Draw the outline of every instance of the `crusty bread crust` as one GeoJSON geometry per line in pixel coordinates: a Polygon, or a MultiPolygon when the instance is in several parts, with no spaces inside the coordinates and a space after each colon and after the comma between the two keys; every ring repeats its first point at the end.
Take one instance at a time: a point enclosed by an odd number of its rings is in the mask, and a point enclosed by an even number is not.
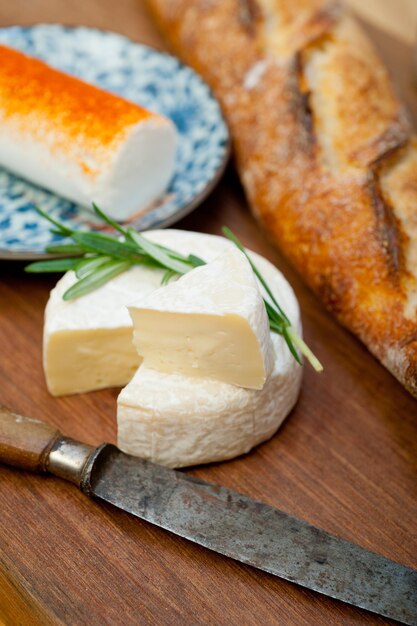
{"type": "Polygon", "coordinates": [[[231,131],[238,169],[253,211],[268,233],[326,305],[346,327],[352,330],[413,395],[417,396],[417,140],[412,136],[406,114],[396,96],[386,71],[360,27],[339,3],[324,0],[148,0],[155,17],[176,52],[205,77],[220,100],[231,131]]]}

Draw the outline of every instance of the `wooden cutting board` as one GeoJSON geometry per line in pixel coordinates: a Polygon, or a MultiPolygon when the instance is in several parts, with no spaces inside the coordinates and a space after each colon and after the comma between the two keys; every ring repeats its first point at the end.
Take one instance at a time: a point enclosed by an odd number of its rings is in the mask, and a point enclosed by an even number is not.
{"type": "MultiPolygon", "coordinates": [[[[321,625],[384,624],[388,621],[313,593],[210,552],[111,508],[88,500],[72,486],[52,477],[43,478],[1,467],[0,472],[0,618],[6,625],[70,624],[95,626],[104,624],[321,625]]],[[[326,367],[321,377],[306,368],[300,402],[276,437],[245,456],[231,462],[193,469],[191,473],[262,500],[393,559],[417,568],[417,404],[353,336],[336,324],[280,255],[270,246],[251,218],[235,173],[231,169],[209,199],[178,227],[219,234],[221,224],[228,224],[248,246],[272,260],[291,281],[300,300],[306,338],[326,367]]],[[[22,263],[0,263],[0,401],[23,413],[49,421],[69,435],[93,444],[116,439],[115,418],[117,389],[53,400],[46,391],[42,372],[41,351],[43,310],[55,278],[24,275],[22,263]]],[[[0,2],[0,25],[43,21],[90,25],[119,31],[139,41],[163,47],[141,4],[135,0],[54,0],[0,2]]],[[[367,28],[387,63],[417,122],[417,95],[413,86],[410,43],[369,24],[367,28]]],[[[371,3],[382,9],[384,2],[371,3]]]]}

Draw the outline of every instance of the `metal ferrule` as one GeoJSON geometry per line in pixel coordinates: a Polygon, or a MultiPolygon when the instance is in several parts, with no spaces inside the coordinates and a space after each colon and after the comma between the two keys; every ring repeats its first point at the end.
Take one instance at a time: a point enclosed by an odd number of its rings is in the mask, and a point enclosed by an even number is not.
{"type": "Polygon", "coordinates": [[[95,447],[85,444],[79,442],[70,438],[62,437],[57,440],[50,451],[46,465],[47,471],[61,478],[74,483],[79,487],[82,483],[85,469],[92,454],[96,451],[95,447]]]}

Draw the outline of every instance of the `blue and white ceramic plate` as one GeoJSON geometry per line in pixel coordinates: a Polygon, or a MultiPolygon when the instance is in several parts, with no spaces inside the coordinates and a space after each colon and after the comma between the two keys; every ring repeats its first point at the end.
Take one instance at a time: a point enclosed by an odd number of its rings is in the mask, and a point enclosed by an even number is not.
{"type": "MultiPolygon", "coordinates": [[[[180,137],[175,172],[167,193],[155,207],[133,224],[140,230],[165,227],[182,218],[202,201],[212,189],[222,174],[229,156],[229,136],[219,106],[207,86],[196,73],[169,55],[135,43],[118,34],[81,27],[70,28],[59,25],[39,25],[32,27],[13,27],[0,29],[0,43],[16,48],[57,68],[165,115],[175,123],[180,137]]],[[[34,205],[41,206],[52,215],[73,228],[100,229],[93,214],[0,168],[0,258],[19,259],[39,258],[47,247],[60,239],[50,233],[48,223],[35,212],[34,205]]]]}

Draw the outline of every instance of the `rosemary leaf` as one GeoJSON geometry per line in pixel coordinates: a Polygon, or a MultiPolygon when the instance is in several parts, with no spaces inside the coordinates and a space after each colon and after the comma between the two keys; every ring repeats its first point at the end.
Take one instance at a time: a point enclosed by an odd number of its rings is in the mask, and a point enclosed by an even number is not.
{"type": "Polygon", "coordinates": [[[43,217],[56,227],[52,232],[59,234],[63,236],[71,236],[74,231],[61,223],[39,207],[35,205],[35,210],[43,217]]]}
{"type": "Polygon", "coordinates": [[[277,308],[279,312],[289,325],[290,321],[278,303],[268,285],[261,274],[248,254],[240,241],[228,227],[223,227],[222,230],[223,234],[230,240],[244,253],[250,264],[255,274],[273,303],[277,308]]]}
{"type": "Polygon", "coordinates": [[[264,300],[270,323],[271,328],[283,336],[291,353],[299,364],[302,363],[296,348],[304,355],[314,369],[318,372],[323,371],[323,366],[304,341],[297,333],[291,325],[290,321],[277,301],[265,280],[239,240],[229,228],[223,226],[222,230],[225,236],[235,244],[246,256],[255,274],[276,308],[276,311],[266,299],[264,300]]]}
{"type": "Polygon", "coordinates": [[[133,261],[135,256],[139,256],[138,260],[140,261],[140,253],[137,248],[133,243],[120,241],[113,237],[94,232],[81,232],[75,231],[72,235],[73,240],[84,249],[84,251],[107,255],[117,259],[128,259],[133,261]]]}
{"type": "Polygon", "coordinates": [[[307,359],[313,368],[318,372],[323,372],[323,366],[308,346],[300,336],[295,331],[291,325],[287,330],[287,333],[291,339],[293,343],[297,346],[300,351],[307,359]]]}
{"type": "Polygon", "coordinates": [[[289,333],[289,328],[288,326],[284,326],[282,330],[282,334],[292,355],[293,355],[296,361],[297,361],[301,366],[302,362],[298,353],[294,345],[293,337],[289,333]]]}
{"type": "Polygon", "coordinates": [[[86,257],[79,261],[75,269],[77,278],[79,279],[83,278],[89,274],[96,271],[98,268],[112,260],[110,256],[100,255],[101,256],[86,257]]]}
{"type": "Polygon", "coordinates": [[[161,280],[161,285],[163,286],[169,283],[170,280],[175,276],[177,276],[177,272],[172,271],[174,270],[167,269],[164,273],[161,280]]]}
{"type": "Polygon", "coordinates": [[[201,266],[206,264],[206,262],[196,255],[190,254],[188,257],[188,261],[195,267],[201,266]]]}
{"type": "Polygon", "coordinates": [[[123,235],[125,236],[127,235],[127,231],[121,225],[106,214],[93,202],[92,205],[96,214],[105,222],[123,235]]]}
{"type": "Polygon", "coordinates": [[[273,307],[268,301],[264,299],[264,302],[265,306],[270,322],[274,322],[275,326],[280,329],[279,332],[282,333],[283,327],[287,325],[287,324],[286,320],[283,320],[280,315],[278,311],[276,311],[273,307]]]}
{"type": "Polygon", "coordinates": [[[32,273],[62,272],[66,272],[67,271],[75,268],[77,264],[78,260],[77,258],[65,258],[61,259],[53,259],[42,261],[32,263],[25,267],[25,272],[32,273]]]}
{"type": "Polygon", "coordinates": [[[71,234],[67,234],[60,229],[58,228],[51,228],[50,233],[58,236],[65,237],[69,237],[73,236],[71,234]]]}
{"type": "Polygon", "coordinates": [[[171,256],[161,247],[154,244],[131,228],[128,231],[130,238],[142,248],[142,250],[158,262],[162,266],[175,272],[181,274],[187,273],[193,267],[189,264],[187,264],[171,256]]]}
{"type": "Polygon", "coordinates": [[[51,254],[74,255],[80,255],[85,252],[83,248],[77,244],[67,243],[69,244],[61,244],[49,246],[46,248],[46,252],[51,254]]]}
{"type": "Polygon", "coordinates": [[[91,292],[92,291],[103,285],[111,279],[127,270],[131,267],[131,263],[128,261],[119,261],[111,261],[100,267],[97,271],[86,276],[78,281],[64,293],[63,298],[66,301],[74,299],[91,292]]]}
{"type": "Polygon", "coordinates": [[[167,254],[170,258],[178,260],[187,264],[189,263],[188,257],[187,257],[180,253],[166,246],[152,242],[154,246],[155,246],[161,251],[167,254]]]}

